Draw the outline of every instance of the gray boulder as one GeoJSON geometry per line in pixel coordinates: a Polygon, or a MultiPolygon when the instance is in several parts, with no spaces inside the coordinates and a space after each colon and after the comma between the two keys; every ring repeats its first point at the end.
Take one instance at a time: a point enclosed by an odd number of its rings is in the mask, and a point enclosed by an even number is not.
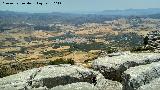
{"type": "Polygon", "coordinates": [[[123,88],[122,84],[116,81],[113,81],[105,79],[101,79],[97,80],[97,82],[96,87],[100,90],[122,90],[123,88]]]}
{"type": "Polygon", "coordinates": [[[62,85],[58,86],[55,87],[50,90],[100,90],[92,84],[84,82],[80,82],[78,83],[74,83],[63,86],[62,85]]]}
{"type": "Polygon", "coordinates": [[[123,78],[122,82],[125,90],[135,90],[139,88],[141,86],[149,83],[153,80],[160,77],[160,62],[155,62],[150,64],[137,66],[136,67],[132,67],[127,70],[126,70],[122,76],[123,78]]]}
{"type": "Polygon", "coordinates": [[[160,90],[160,78],[156,78],[158,79],[155,79],[148,84],[142,86],[137,89],[138,90],[160,90]]]}
{"type": "MultiPolygon", "coordinates": [[[[103,75],[96,71],[79,66],[73,65],[53,65],[51,66],[47,66],[39,68],[34,68],[36,69],[29,70],[13,75],[2,78],[0,78],[0,90],[49,90],[51,89],[54,90],[62,88],[60,89],[68,90],[75,89],[79,87],[77,90],[81,90],[80,88],[82,88],[84,90],[107,90],[102,88],[121,88],[119,89],[114,89],[117,90],[122,90],[122,85],[119,83],[115,81],[106,80],[103,76],[103,75]]],[[[110,90],[112,89],[108,89],[110,90]]]]}
{"type": "Polygon", "coordinates": [[[124,71],[131,67],[134,67],[135,66],[148,64],[154,62],[156,62],[160,61],[160,53],[122,53],[120,54],[112,55],[100,58],[97,59],[93,61],[92,66],[93,69],[98,71],[104,75],[106,77],[104,78],[110,79],[116,81],[122,81],[122,80],[121,76],[124,71]],[[119,56],[116,56],[117,55],[119,56]]]}
{"type": "Polygon", "coordinates": [[[39,72],[37,73],[32,81],[32,87],[38,87],[47,86],[45,87],[50,88],[60,85],[65,85],[78,82],[82,82],[95,83],[92,80],[92,78],[96,77],[99,74],[89,69],[78,66],[62,65],[60,66],[49,66],[41,68],[39,72]]]}
{"type": "Polygon", "coordinates": [[[33,70],[28,70],[23,72],[17,73],[19,74],[12,75],[2,78],[0,78],[0,90],[17,90],[15,89],[20,90],[25,90],[25,87],[26,89],[28,85],[29,87],[29,84],[32,78],[37,71],[37,69],[31,69],[33,70]],[[13,89],[10,89],[11,88],[13,89]]]}
{"type": "Polygon", "coordinates": [[[52,90],[122,90],[122,84],[118,82],[105,79],[104,78],[100,73],[96,78],[97,80],[96,84],[91,84],[86,82],[82,82],[74,83],[62,86],[63,85],[57,86],[51,89],[52,90]]]}

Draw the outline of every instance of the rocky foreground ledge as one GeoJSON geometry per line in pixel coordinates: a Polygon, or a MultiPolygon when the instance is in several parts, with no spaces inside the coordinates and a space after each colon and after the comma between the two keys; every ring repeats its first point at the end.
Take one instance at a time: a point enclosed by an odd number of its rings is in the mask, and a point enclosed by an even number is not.
{"type": "Polygon", "coordinates": [[[52,66],[46,66],[41,68],[37,68],[19,73],[14,75],[8,76],[0,79],[0,90],[107,90],[105,89],[112,90],[122,90],[122,85],[118,82],[105,79],[102,74],[99,73],[89,69],[78,66],[72,65],[74,66],[68,65],[54,65],[52,66]]]}
{"type": "MultiPolygon", "coordinates": [[[[111,54],[105,57],[96,59],[93,63],[92,66],[93,69],[98,71],[103,74],[103,76],[107,79],[112,79],[110,80],[121,82],[123,86],[123,90],[160,90],[160,89],[154,89],[160,87],[157,85],[153,85],[156,84],[155,81],[156,79],[160,78],[160,53],[139,53],[121,52],[123,53],[119,53],[111,54]],[[148,88],[152,86],[153,86],[152,89],[148,88]],[[155,83],[152,83],[153,82],[155,83]]],[[[160,83],[160,80],[159,81],[160,83]]]]}
{"type": "Polygon", "coordinates": [[[81,66],[73,65],[55,65],[47,66],[39,68],[36,68],[29,70],[13,75],[2,78],[0,78],[0,90],[159,90],[160,84],[160,53],[135,53],[124,52],[120,53],[114,53],[109,55],[105,57],[99,58],[93,61],[92,65],[92,69],[85,68],[81,66]]]}

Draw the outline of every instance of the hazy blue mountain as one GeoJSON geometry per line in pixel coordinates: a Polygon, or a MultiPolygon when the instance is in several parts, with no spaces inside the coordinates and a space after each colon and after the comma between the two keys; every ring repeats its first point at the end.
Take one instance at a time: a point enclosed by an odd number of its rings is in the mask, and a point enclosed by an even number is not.
{"type": "Polygon", "coordinates": [[[103,23],[104,21],[117,19],[123,17],[127,18],[131,16],[149,17],[154,18],[160,18],[160,9],[130,9],[126,10],[106,10],[101,12],[97,12],[90,14],[91,13],[86,14],[66,13],[55,12],[51,13],[30,13],[20,12],[4,11],[0,11],[0,25],[17,23],[19,24],[23,23],[23,24],[27,23],[39,25],[44,25],[56,23],[69,23],[77,25],[80,24],[92,22],[93,23],[103,23]]]}
{"type": "Polygon", "coordinates": [[[122,15],[126,16],[127,14],[127,16],[132,15],[147,15],[156,14],[160,14],[160,8],[151,8],[149,9],[134,9],[120,10],[107,10],[100,12],[96,13],[98,14],[105,15],[122,15]]]}

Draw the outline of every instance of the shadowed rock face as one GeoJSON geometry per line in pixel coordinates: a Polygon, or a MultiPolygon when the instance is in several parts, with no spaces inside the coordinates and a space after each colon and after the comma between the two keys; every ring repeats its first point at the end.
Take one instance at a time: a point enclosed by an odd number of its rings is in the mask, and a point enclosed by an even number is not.
{"type": "Polygon", "coordinates": [[[157,90],[158,86],[156,85],[152,85],[151,82],[156,79],[159,78],[160,78],[160,53],[122,53],[118,55],[113,54],[113,55],[111,54],[108,56],[101,58],[99,58],[94,61],[93,60],[92,67],[93,69],[98,71],[102,73],[105,78],[110,79],[112,80],[121,82],[123,86],[123,90],[143,90],[147,89],[149,90],[149,86],[154,86],[155,88],[150,90],[157,90]],[[146,89],[143,89],[144,88],[146,89]]]}
{"type": "Polygon", "coordinates": [[[141,86],[149,83],[153,80],[160,77],[160,62],[155,62],[150,64],[138,66],[137,67],[133,67],[125,71],[123,75],[123,85],[125,85],[125,90],[135,90],[139,87],[141,86]]]}
{"type": "Polygon", "coordinates": [[[100,87],[102,89],[100,90],[105,90],[105,88],[108,88],[110,90],[115,90],[114,88],[118,88],[117,90],[122,90],[122,86],[120,83],[113,81],[108,80],[104,78],[102,74],[99,73],[89,69],[81,67],[82,66],[60,65],[54,65],[52,66],[47,66],[30,70],[25,71],[17,74],[5,77],[0,79],[0,90],[27,90],[25,89],[30,90],[55,90],[59,89],[64,90],[72,90],[70,89],[77,90],[99,90],[100,87]],[[105,84],[107,85],[102,85],[105,84]],[[101,82],[101,86],[100,84],[101,82]]]}
{"type": "Polygon", "coordinates": [[[135,67],[135,66],[148,64],[154,62],[160,61],[160,53],[125,53],[127,54],[124,54],[117,56],[110,57],[106,56],[106,57],[96,59],[92,64],[92,67],[93,69],[98,71],[103,74],[105,78],[110,79],[116,81],[120,81],[121,83],[122,79],[121,76],[124,71],[131,67],[135,67]]]}
{"type": "Polygon", "coordinates": [[[60,66],[62,67],[57,66],[51,67],[52,66],[48,67],[42,67],[44,68],[40,69],[40,73],[39,71],[34,78],[33,82],[32,83],[32,87],[46,86],[47,88],[51,88],[56,86],[59,85],[64,85],[72,83],[81,82],[85,82],[92,83],[92,79],[94,76],[95,78],[97,74],[92,71],[88,69],[83,68],[81,67],[82,68],[75,66],[60,66]]]}

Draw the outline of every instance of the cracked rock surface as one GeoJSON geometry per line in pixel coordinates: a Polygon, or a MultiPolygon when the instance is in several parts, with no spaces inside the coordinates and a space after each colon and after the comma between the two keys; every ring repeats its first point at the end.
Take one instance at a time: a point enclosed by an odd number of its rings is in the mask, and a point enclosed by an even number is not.
{"type": "Polygon", "coordinates": [[[121,83],[122,79],[121,76],[123,72],[131,67],[133,67],[141,65],[149,64],[153,62],[157,62],[160,61],[160,53],[122,53],[121,55],[115,56],[110,56],[110,57],[108,56],[96,59],[92,64],[92,67],[93,69],[98,71],[103,74],[105,78],[110,79],[116,81],[120,81],[121,83]]]}
{"type": "Polygon", "coordinates": [[[134,53],[124,52],[122,53],[114,53],[104,57],[96,59],[97,60],[93,61],[92,66],[93,69],[102,73],[105,78],[108,79],[115,81],[121,82],[122,86],[123,86],[123,90],[160,90],[159,87],[160,80],[157,78],[160,78],[160,53],[134,53]]]}
{"type": "MultiPolygon", "coordinates": [[[[37,68],[29,70],[13,75],[5,77],[0,79],[0,90],[59,90],[82,90],[100,90],[99,88],[120,88],[117,90],[122,90],[122,86],[119,82],[113,81],[108,80],[103,77],[103,75],[98,72],[85,68],[80,66],[70,65],[50,65],[52,66],[47,66],[39,68],[37,68]],[[101,82],[103,82],[108,85],[101,85],[104,83],[101,82]],[[102,83],[100,86],[99,83],[102,83]],[[113,86],[114,84],[114,87],[113,86]]],[[[106,89],[101,89],[101,90],[105,90],[106,89]]]]}
{"type": "Polygon", "coordinates": [[[2,78],[0,78],[0,90],[160,90],[160,53],[135,53],[124,52],[120,53],[114,53],[104,57],[99,58],[93,61],[92,65],[92,69],[85,68],[81,66],[75,65],[70,65],[66,64],[60,65],[52,65],[39,68],[36,68],[29,70],[13,75],[2,78]]]}
{"type": "Polygon", "coordinates": [[[160,62],[156,62],[149,64],[145,65],[141,65],[136,67],[133,67],[125,71],[123,75],[123,80],[124,78],[123,82],[125,89],[126,90],[135,90],[139,87],[141,86],[149,83],[153,80],[160,77],[160,62]]]}
{"type": "Polygon", "coordinates": [[[158,78],[151,81],[151,82],[138,88],[137,90],[160,90],[160,78],[158,78]]]}
{"type": "Polygon", "coordinates": [[[76,83],[70,84],[63,86],[61,85],[53,88],[50,90],[100,90],[98,88],[91,84],[84,82],[79,82],[81,83],[76,83]]]}

